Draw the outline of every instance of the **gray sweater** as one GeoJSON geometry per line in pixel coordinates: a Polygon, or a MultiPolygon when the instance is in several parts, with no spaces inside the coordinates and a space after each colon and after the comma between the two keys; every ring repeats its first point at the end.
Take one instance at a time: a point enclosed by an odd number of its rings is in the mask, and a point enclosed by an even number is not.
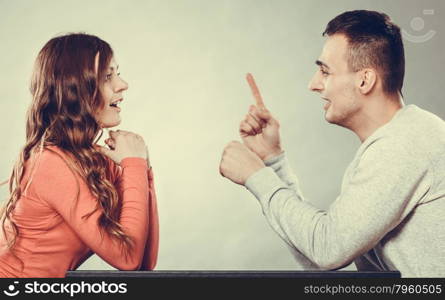
{"type": "Polygon", "coordinates": [[[398,111],[391,121],[378,129],[362,143],[344,175],[340,194],[326,212],[318,209],[304,199],[298,185],[297,179],[291,170],[284,154],[267,161],[265,167],[249,177],[245,185],[248,190],[254,194],[261,204],[263,212],[271,226],[289,246],[298,261],[307,269],[335,269],[343,267],[355,260],[358,270],[399,270],[403,277],[445,277],[445,122],[438,117],[413,105],[408,105],[398,111]]]}

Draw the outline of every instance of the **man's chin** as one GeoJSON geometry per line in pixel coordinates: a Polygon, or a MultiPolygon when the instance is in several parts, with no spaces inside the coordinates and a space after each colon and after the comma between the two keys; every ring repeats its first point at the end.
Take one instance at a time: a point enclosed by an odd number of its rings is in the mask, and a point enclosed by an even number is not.
{"type": "Polygon", "coordinates": [[[324,114],[325,120],[329,123],[334,123],[334,120],[332,116],[329,112],[329,110],[328,110],[326,111],[325,112],[325,116],[324,114]]]}
{"type": "Polygon", "coordinates": [[[334,118],[336,117],[334,116],[327,111],[325,114],[325,119],[328,123],[338,125],[340,125],[339,122],[338,118],[334,118]]]}

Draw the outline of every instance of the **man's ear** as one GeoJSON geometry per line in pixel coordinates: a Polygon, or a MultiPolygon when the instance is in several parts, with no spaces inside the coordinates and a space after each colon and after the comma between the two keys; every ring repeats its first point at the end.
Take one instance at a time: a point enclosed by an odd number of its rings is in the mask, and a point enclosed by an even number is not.
{"type": "Polygon", "coordinates": [[[376,85],[377,81],[377,74],[376,70],[370,68],[366,68],[357,72],[356,85],[361,94],[365,95],[370,93],[376,85]]]}

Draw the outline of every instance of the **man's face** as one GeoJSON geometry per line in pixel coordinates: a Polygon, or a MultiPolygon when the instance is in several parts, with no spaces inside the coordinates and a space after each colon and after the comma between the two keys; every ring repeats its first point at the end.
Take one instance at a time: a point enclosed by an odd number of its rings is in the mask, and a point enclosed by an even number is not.
{"type": "Polygon", "coordinates": [[[316,92],[319,92],[321,96],[326,102],[324,106],[325,111],[325,119],[331,123],[347,127],[352,122],[354,117],[360,109],[360,103],[358,100],[358,94],[355,86],[356,78],[356,73],[351,71],[348,66],[347,59],[348,43],[346,37],[340,34],[334,34],[327,39],[320,56],[316,63],[319,68],[313,77],[309,85],[309,89],[316,92]]]}

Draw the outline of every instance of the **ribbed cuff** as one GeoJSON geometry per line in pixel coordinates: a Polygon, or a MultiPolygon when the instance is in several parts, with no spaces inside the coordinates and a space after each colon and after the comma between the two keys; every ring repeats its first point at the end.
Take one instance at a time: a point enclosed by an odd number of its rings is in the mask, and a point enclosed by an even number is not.
{"type": "Polygon", "coordinates": [[[284,150],[282,153],[278,155],[268,159],[264,161],[264,164],[269,167],[272,167],[272,169],[274,165],[283,161],[286,157],[284,150]]]}

